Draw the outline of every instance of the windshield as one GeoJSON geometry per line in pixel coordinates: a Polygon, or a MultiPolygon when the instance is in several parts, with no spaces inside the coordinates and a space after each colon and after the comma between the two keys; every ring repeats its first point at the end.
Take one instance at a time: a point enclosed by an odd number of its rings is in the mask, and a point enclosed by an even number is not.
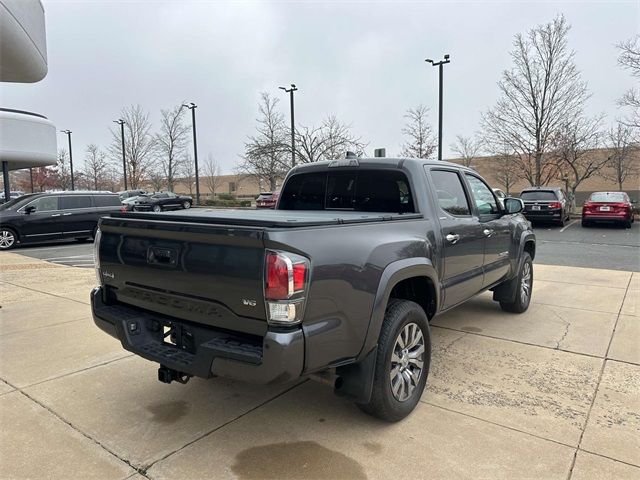
{"type": "Polygon", "coordinates": [[[552,201],[556,201],[557,197],[553,191],[535,190],[537,191],[526,191],[521,193],[520,197],[524,200],[531,200],[552,201]]]}
{"type": "Polygon", "coordinates": [[[595,192],[590,196],[589,201],[594,202],[626,202],[626,195],[621,192],[595,192]]]}
{"type": "Polygon", "coordinates": [[[17,204],[21,204],[28,199],[34,195],[35,194],[27,194],[29,195],[24,195],[18,198],[11,199],[11,200],[1,205],[0,206],[0,210],[5,210],[11,208],[17,204]]]}

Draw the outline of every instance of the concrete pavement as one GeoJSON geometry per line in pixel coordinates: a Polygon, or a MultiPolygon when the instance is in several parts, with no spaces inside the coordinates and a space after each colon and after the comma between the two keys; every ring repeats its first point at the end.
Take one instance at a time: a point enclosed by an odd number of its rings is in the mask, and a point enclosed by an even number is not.
{"type": "Polygon", "coordinates": [[[99,331],[91,322],[87,294],[96,281],[92,270],[61,266],[6,252],[0,253],[0,478],[107,479],[186,479],[447,478],[640,479],[640,274],[630,272],[536,265],[533,304],[523,316],[504,313],[486,294],[432,321],[433,360],[427,389],[415,413],[398,424],[386,424],[362,414],[353,404],[332,394],[328,387],[312,382],[266,388],[217,379],[209,381],[194,379],[186,385],[163,385],[156,380],[156,365],[126,353],[118,342],[99,331]]]}

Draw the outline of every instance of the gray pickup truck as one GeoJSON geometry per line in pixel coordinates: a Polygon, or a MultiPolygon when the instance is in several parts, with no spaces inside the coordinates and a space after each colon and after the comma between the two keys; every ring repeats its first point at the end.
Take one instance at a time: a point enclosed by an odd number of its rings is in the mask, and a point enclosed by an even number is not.
{"type": "Polygon", "coordinates": [[[536,237],[522,214],[522,200],[509,197],[498,203],[492,190],[475,171],[450,163],[416,159],[349,159],[296,166],[287,174],[275,211],[193,209],[166,213],[121,213],[102,219],[96,241],[96,269],[100,285],[90,293],[96,326],[120,340],[124,348],[160,365],[158,376],[162,382],[186,382],[192,375],[205,378],[220,376],[262,384],[285,383],[309,377],[331,384],[337,394],[350,397],[367,413],[394,422],[411,413],[425,388],[431,356],[429,319],[488,289],[504,310],[517,313],[526,311],[531,298],[536,237]]]}

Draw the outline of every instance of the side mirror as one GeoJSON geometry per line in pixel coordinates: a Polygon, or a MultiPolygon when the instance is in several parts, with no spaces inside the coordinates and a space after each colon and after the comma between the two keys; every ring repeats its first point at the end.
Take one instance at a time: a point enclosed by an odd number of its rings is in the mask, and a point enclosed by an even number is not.
{"type": "Polygon", "coordinates": [[[524,210],[524,202],[519,198],[508,197],[504,199],[504,209],[507,214],[513,214],[521,212],[524,210]]]}
{"type": "Polygon", "coordinates": [[[36,207],[32,205],[30,206],[29,206],[23,211],[27,214],[30,214],[36,211],[36,207]]]}

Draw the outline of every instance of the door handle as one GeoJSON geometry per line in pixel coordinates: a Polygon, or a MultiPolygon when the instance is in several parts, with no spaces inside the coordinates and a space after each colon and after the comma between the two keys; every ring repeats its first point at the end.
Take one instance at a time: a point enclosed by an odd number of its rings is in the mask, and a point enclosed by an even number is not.
{"type": "Polygon", "coordinates": [[[494,230],[490,229],[484,229],[483,232],[485,236],[490,237],[494,232],[494,230]]]}
{"type": "Polygon", "coordinates": [[[445,238],[446,238],[446,240],[452,244],[455,244],[460,238],[461,237],[457,234],[447,234],[445,238]]]}
{"type": "Polygon", "coordinates": [[[67,213],[63,214],[63,216],[68,216],[73,214],[71,213],[67,213]]]}
{"type": "Polygon", "coordinates": [[[58,217],[62,214],[52,214],[51,217],[58,217]]]}

